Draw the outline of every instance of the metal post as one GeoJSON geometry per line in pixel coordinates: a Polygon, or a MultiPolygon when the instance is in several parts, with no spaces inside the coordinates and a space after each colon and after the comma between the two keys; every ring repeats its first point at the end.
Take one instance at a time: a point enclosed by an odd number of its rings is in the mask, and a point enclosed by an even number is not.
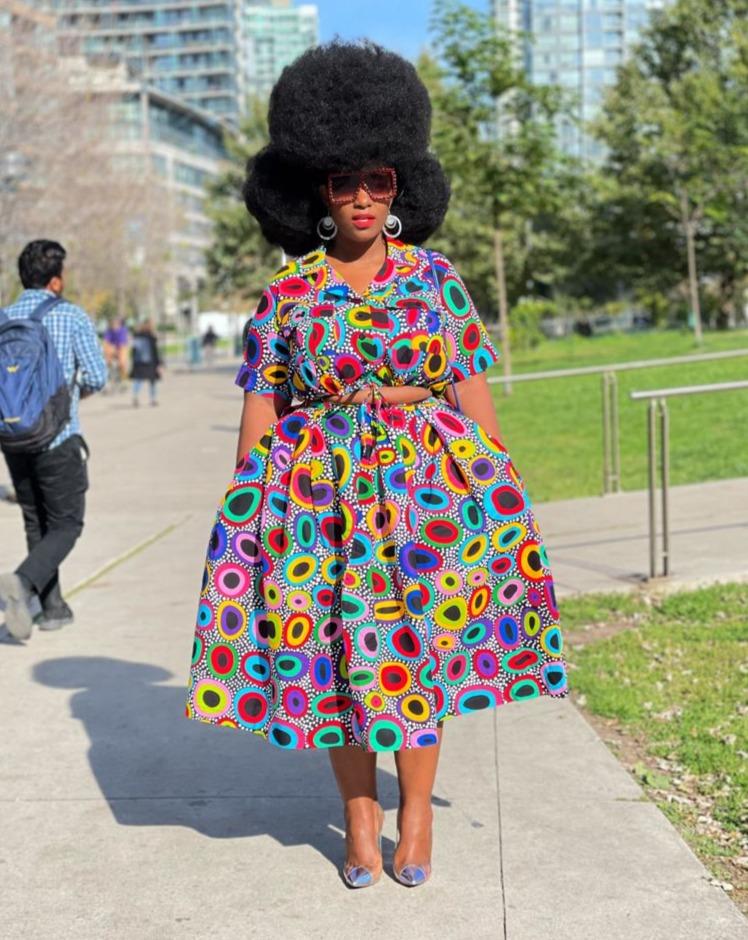
{"type": "Polygon", "coordinates": [[[654,578],[656,574],[656,485],[656,403],[654,399],[649,401],[647,415],[648,425],[648,475],[649,497],[648,503],[649,523],[649,545],[650,567],[650,578],[654,578]]]}
{"type": "Polygon", "coordinates": [[[667,577],[670,571],[669,523],[668,512],[669,480],[669,417],[666,398],[662,398],[658,401],[660,417],[661,485],[662,551],[662,576],[667,577]]]}
{"type": "Polygon", "coordinates": [[[603,496],[610,492],[611,461],[610,454],[610,432],[608,386],[608,381],[609,373],[603,373],[601,377],[602,407],[603,439],[603,496]]]}
{"type": "Polygon", "coordinates": [[[610,391],[611,399],[610,403],[611,421],[612,456],[612,480],[611,480],[613,491],[617,493],[621,493],[621,473],[620,450],[619,420],[618,401],[617,373],[613,372],[610,375],[610,391]]]}
{"type": "Polygon", "coordinates": [[[748,389],[747,380],[631,392],[632,400],[648,400],[647,420],[648,438],[648,489],[650,579],[657,577],[656,489],[658,469],[662,493],[661,519],[662,529],[662,546],[661,555],[662,577],[668,577],[671,573],[669,519],[669,480],[670,465],[669,442],[669,413],[667,403],[669,397],[748,389]],[[657,459],[657,428],[658,418],[661,453],[659,463],[657,459]]]}
{"type": "Polygon", "coordinates": [[[620,457],[618,405],[617,374],[612,371],[605,371],[601,377],[602,405],[603,437],[603,495],[615,492],[620,492],[620,457]]]}

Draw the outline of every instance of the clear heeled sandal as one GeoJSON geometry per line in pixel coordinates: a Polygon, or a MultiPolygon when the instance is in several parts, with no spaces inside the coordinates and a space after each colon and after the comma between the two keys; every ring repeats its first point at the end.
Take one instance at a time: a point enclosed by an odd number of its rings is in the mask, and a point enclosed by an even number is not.
{"type": "MultiPolygon", "coordinates": [[[[411,863],[407,863],[400,868],[396,868],[393,860],[393,873],[397,881],[402,884],[409,887],[415,887],[423,884],[431,878],[432,867],[430,862],[421,864],[411,863]]],[[[397,842],[399,845],[400,839],[400,829],[398,823],[397,832],[397,842]]]]}
{"type": "MultiPolygon", "coordinates": [[[[343,868],[343,875],[344,879],[349,886],[353,888],[361,888],[373,885],[378,882],[381,876],[382,868],[380,867],[376,874],[367,866],[346,864],[343,868]]],[[[377,840],[378,850],[381,857],[382,851],[382,833],[384,821],[384,811],[380,809],[381,817],[377,840]]]]}
{"type": "Polygon", "coordinates": [[[406,886],[411,887],[422,885],[430,878],[432,869],[430,863],[421,864],[407,863],[399,869],[393,867],[393,873],[397,881],[406,886]]]}

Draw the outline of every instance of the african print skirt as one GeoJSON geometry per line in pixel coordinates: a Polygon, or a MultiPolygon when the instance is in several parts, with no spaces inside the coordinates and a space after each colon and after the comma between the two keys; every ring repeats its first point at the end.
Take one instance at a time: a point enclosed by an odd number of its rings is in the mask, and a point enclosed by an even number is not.
{"type": "Polygon", "coordinates": [[[279,747],[295,749],[356,745],[370,752],[435,745],[437,723],[455,716],[546,695],[566,697],[568,688],[552,575],[526,489],[501,441],[445,402],[433,398],[409,404],[340,404],[325,400],[306,404],[278,419],[241,461],[219,510],[210,537],[195,632],[187,711],[189,718],[258,733],[279,747]]]}

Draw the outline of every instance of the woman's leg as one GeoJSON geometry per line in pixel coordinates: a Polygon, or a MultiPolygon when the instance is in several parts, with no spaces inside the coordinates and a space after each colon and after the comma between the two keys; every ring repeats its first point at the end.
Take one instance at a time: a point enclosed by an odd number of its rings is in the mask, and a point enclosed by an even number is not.
{"type": "Polygon", "coordinates": [[[127,359],[128,347],[123,345],[118,348],[117,355],[119,374],[119,379],[120,383],[124,383],[126,381],[127,373],[127,359]]]}
{"type": "Polygon", "coordinates": [[[152,405],[157,404],[157,381],[154,379],[150,379],[150,401],[152,405]]]}
{"type": "Polygon", "coordinates": [[[133,403],[136,406],[139,402],[139,397],[142,380],[135,378],[132,383],[133,403]]]}
{"type": "Polygon", "coordinates": [[[432,825],[433,815],[431,799],[439,758],[443,730],[440,723],[437,729],[438,743],[427,747],[406,749],[394,752],[400,789],[400,803],[398,813],[398,826],[400,838],[395,850],[393,862],[396,872],[408,865],[426,866],[430,864],[432,841],[432,825]]]}
{"type": "Polygon", "coordinates": [[[375,877],[381,870],[381,857],[378,849],[377,838],[382,816],[378,801],[376,781],[376,753],[367,752],[356,746],[332,747],[329,752],[331,763],[343,804],[346,829],[347,866],[363,866],[369,869],[375,877]]]}

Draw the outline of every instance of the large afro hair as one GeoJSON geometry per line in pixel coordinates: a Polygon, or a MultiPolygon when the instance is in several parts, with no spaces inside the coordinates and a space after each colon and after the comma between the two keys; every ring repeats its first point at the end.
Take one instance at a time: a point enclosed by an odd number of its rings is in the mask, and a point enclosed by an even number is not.
{"type": "Polygon", "coordinates": [[[268,119],[270,143],[248,161],[243,194],[247,209],[258,221],[267,240],[298,256],[319,247],[316,225],[327,210],[317,191],[329,171],[356,169],[368,164],[394,165],[398,179],[398,193],[392,207],[402,222],[402,239],[420,244],[441,225],[450,197],[449,184],[437,159],[429,151],[431,108],[428,92],[411,62],[371,42],[351,43],[336,40],[310,49],[284,69],[271,94],[268,119]]]}

